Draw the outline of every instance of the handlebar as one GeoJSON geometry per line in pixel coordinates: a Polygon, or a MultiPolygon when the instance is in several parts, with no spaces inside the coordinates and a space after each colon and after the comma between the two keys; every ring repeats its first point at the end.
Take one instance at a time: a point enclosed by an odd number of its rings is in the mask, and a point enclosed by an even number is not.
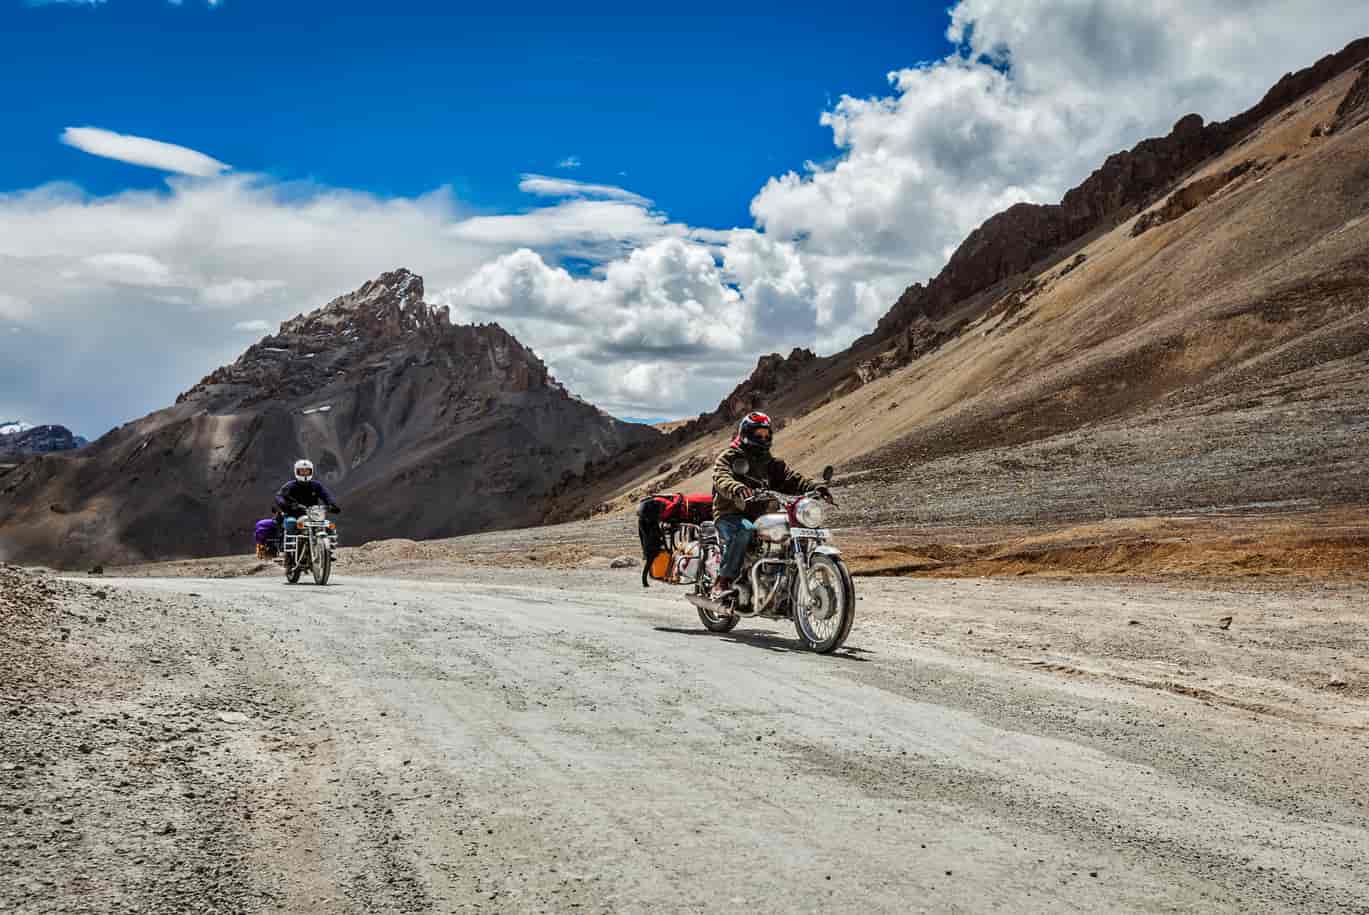
{"type": "Polygon", "coordinates": [[[747,502],[777,501],[786,507],[803,498],[813,498],[822,499],[832,505],[836,505],[835,499],[829,495],[825,497],[819,492],[815,490],[796,495],[788,495],[771,490],[761,489],[755,489],[747,502]]]}

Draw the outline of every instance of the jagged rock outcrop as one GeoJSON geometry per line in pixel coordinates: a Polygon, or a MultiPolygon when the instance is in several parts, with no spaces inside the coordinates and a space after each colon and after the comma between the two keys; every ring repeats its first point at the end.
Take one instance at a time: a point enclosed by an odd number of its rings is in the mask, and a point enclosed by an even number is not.
{"type": "Polygon", "coordinates": [[[932,322],[920,316],[896,334],[893,347],[872,358],[859,362],[852,373],[850,385],[844,390],[850,390],[868,383],[935,351],[958,334],[958,329],[942,331],[932,322]]]}
{"type": "Polygon", "coordinates": [[[1261,164],[1254,160],[1246,160],[1228,169],[1203,177],[1181,187],[1168,197],[1163,205],[1143,214],[1134,224],[1131,233],[1132,237],[1136,237],[1155,227],[1177,219],[1194,209],[1239,178],[1245,176],[1261,164]]]}
{"type": "Polygon", "coordinates": [[[1360,66],[1360,75],[1338,107],[1332,125],[1333,131],[1342,131],[1354,128],[1369,119],[1369,63],[1360,66]]]}
{"type": "Polygon", "coordinates": [[[6,425],[16,430],[7,434],[0,434],[0,462],[9,462],[23,459],[33,455],[75,450],[89,444],[84,438],[74,435],[67,427],[59,425],[43,425],[31,427],[16,423],[6,425]]]}
{"type": "Polygon", "coordinates": [[[115,430],[69,460],[50,458],[24,463],[0,481],[0,547],[9,557],[65,565],[225,553],[247,548],[252,521],[266,514],[275,489],[286,480],[296,457],[309,457],[343,504],[344,543],[391,537],[424,538],[537,523],[555,483],[590,463],[663,437],[649,426],[621,422],[566,392],[536,355],[498,325],[453,326],[446,310],[424,304],[422,278],[397,269],[308,314],[297,316],[177,398],[176,405],[115,430]]]}
{"type": "MultiPolygon", "coordinates": [[[[1284,76],[1254,107],[1224,122],[1205,124],[1202,117],[1192,113],[1180,119],[1166,137],[1143,140],[1131,150],[1114,154],[1057,205],[1019,204],[990,218],[966,238],[932,282],[910,286],[859,345],[887,340],[917,317],[941,320],[954,306],[1027,269],[1087,235],[1114,226],[1151,205],[1177,181],[1201,163],[1231,148],[1263,119],[1369,58],[1369,38],[1356,40],[1340,52],[1323,58],[1311,67],[1284,76]]],[[[1361,80],[1346,101],[1347,111],[1363,111],[1366,102],[1352,100],[1361,92],[1369,99],[1369,81],[1361,80]]]]}

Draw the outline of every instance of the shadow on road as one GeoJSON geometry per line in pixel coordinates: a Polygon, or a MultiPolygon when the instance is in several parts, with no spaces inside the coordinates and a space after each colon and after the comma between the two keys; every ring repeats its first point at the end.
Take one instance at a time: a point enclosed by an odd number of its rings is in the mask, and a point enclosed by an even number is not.
{"type": "MultiPolygon", "coordinates": [[[[733,632],[725,634],[716,634],[704,629],[684,628],[658,626],[653,628],[657,631],[674,634],[694,636],[704,636],[777,652],[811,654],[798,639],[781,637],[772,633],[756,631],[733,632]]],[[[872,659],[866,656],[872,653],[862,648],[843,647],[828,657],[844,661],[867,662],[872,659]]]]}

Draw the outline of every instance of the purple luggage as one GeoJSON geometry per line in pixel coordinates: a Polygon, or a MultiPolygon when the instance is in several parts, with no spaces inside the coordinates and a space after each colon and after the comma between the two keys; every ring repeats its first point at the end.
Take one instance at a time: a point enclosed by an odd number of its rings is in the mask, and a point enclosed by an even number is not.
{"type": "Polygon", "coordinates": [[[255,526],[255,543],[260,546],[268,545],[276,539],[277,529],[277,524],[275,520],[271,518],[267,518],[257,522],[255,526]]]}

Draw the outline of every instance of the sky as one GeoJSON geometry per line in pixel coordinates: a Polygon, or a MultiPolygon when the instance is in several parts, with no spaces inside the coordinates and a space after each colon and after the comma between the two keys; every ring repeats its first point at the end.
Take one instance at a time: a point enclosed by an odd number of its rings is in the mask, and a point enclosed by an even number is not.
{"type": "Polygon", "coordinates": [[[430,303],[451,305],[455,321],[497,321],[533,348],[572,391],[621,416],[679,417],[710,409],[768,353],[803,346],[832,353],[869,329],[908,284],[932,277],[967,233],[993,213],[1019,201],[1054,202],[1112,152],[1166,131],[1188,111],[1223,119],[1253,104],[1280,76],[1369,33],[1369,3],[1321,0],[1313,17],[1299,0],[959,0],[952,2],[751,3],[724,16],[683,8],[642,13],[640,5],[527,3],[472,13],[450,2],[331,0],[0,0],[0,124],[0,418],[64,424],[89,437],[160,407],[286,319],[402,265],[424,276],[430,303]]]}

